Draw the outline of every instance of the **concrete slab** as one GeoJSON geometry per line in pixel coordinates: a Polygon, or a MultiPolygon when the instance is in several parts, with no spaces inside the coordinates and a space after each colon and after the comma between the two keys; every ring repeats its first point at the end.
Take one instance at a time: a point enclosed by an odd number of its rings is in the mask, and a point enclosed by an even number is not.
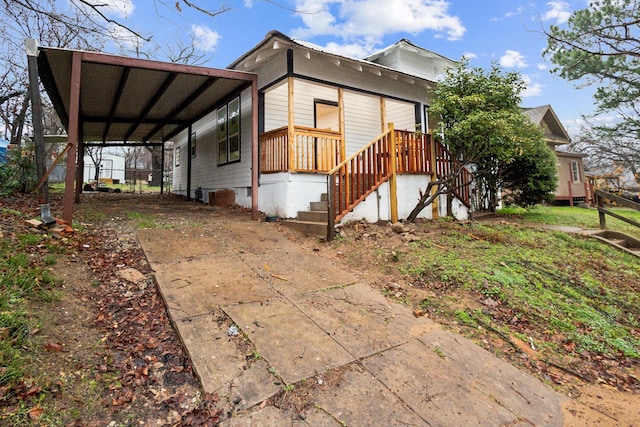
{"type": "Polygon", "coordinates": [[[231,401],[240,400],[237,406],[241,410],[250,408],[272,397],[280,392],[284,387],[282,384],[278,385],[279,379],[269,372],[269,363],[262,359],[253,362],[239,377],[233,381],[231,388],[231,401]]]}
{"type": "Polygon", "coordinates": [[[372,356],[362,361],[366,369],[370,372],[430,425],[439,426],[503,426],[518,422],[517,416],[500,405],[485,394],[470,387],[464,378],[451,371],[445,359],[419,341],[414,340],[395,348],[372,356]]]}
{"type": "Polygon", "coordinates": [[[288,411],[282,411],[272,406],[265,406],[267,407],[246,413],[240,414],[228,419],[221,421],[220,426],[223,427],[265,427],[288,426],[295,426],[293,419],[296,415],[288,411]]]}
{"type": "MultiPolygon", "coordinates": [[[[316,411],[321,411],[329,415],[334,419],[349,426],[417,426],[426,424],[423,420],[361,366],[353,363],[343,370],[340,380],[329,387],[321,386],[317,388],[315,406],[316,411]]],[[[311,410],[306,419],[312,425],[321,425],[317,420],[313,421],[314,417],[319,417],[311,410]]],[[[319,419],[326,419],[322,415],[319,419]]]]}
{"type": "Polygon", "coordinates": [[[274,289],[270,289],[267,283],[250,270],[241,266],[236,258],[218,255],[154,265],[156,278],[163,296],[170,310],[176,312],[177,318],[181,318],[198,315],[209,311],[217,306],[225,304],[261,301],[273,297],[277,294],[274,289]]]}
{"type": "Polygon", "coordinates": [[[246,264],[269,280],[275,289],[289,297],[317,290],[343,286],[355,283],[356,279],[352,274],[342,271],[326,260],[311,253],[300,252],[296,254],[281,254],[276,251],[271,251],[263,254],[243,253],[238,255],[246,264]]]}
{"type": "Polygon", "coordinates": [[[562,426],[561,405],[567,399],[545,385],[535,378],[519,370],[515,367],[495,357],[469,340],[459,335],[442,330],[437,330],[420,338],[430,349],[444,355],[444,362],[450,372],[454,372],[468,384],[493,399],[521,419],[537,426],[562,426]]]}
{"type": "Polygon", "coordinates": [[[292,384],[330,369],[353,361],[354,357],[350,354],[291,303],[281,299],[274,299],[264,303],[253,303],[221,307],[228,314],[254,344],[257,350],[271,365],[286,384],[292,384]]]}
{"type": "Polygon", "coordinates": [[[238,351],[236,344],[227,335],[227,328],[218,325],[217,318],[223,313],[219,311],[216,313],[212,313],[175,322],[179,335],[185,346],[189,351],[189,355],[195,371],[200,379],[204,391],[208,393],[216,392],[221,396],[227,396],[233,381],[244,373],[245,359],[238,351]]]}
{"type": "Polygon", "coordinates": [[[357,357],[364,357],[390,348],[406,342],[438,327],[432,321],[425,317],[415,318],[410,310],[400,305],[390,302],[379,292],[364,284],[356,284],[342,288],[315,292],[298,297],[292,297],[304,312],[344,347],[357,357]]]}
{"type": "Polygon", "coordinates": [[[201,229],[142,229],[137,231],[138,239],[143,248],[149,262],[154,263],[159,263],[168,262],[180,259],[193,258],[204,255],[222,253],[227,249],[222,245],[220,237],[212,234],[204,234],[201,229]],[[166,249],[171,247],[171,251],[166,249]]]}

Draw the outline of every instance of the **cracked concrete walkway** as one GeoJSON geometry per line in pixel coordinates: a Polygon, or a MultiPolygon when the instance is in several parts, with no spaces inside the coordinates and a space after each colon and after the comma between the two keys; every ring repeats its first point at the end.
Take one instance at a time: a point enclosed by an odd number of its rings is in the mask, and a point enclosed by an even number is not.
{"type": "Polygon", "coordinates": [[[246,221],[224,223],[196,228],[139,230],[138,236],[151,265],[171,316],[206,392],[216,392],[227,400],[232,417],[222,423],[227,426],[373,426],[467,426],[561,426],[563,422],[561,405],[565,398],[531,376],[500,360],[463,337],[443,330],[427,318],[415,318],[408,308],[388,301],[377,291],[313,253],[288,240],[270,224],[246,221]],[[283,392],[293,392],[296,388],[309,390],[309,406],[295,410],[278,408],[265,401],[283,392]],[[229,318],[255,346],[255,357],[248,359],[237,338],[228,337],[229,318]]]}

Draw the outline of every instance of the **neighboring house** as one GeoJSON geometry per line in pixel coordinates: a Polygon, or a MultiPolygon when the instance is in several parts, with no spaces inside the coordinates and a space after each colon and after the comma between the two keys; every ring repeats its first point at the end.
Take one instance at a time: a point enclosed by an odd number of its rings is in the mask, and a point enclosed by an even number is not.
{"type": "Polygon", "coordinates": [[[558,184],[555,193],[555,203],[573,205],[592,202],[592,191],[585,174],[583,162],[584,154],[564,152],[557,150],[559,146],[570,143],[571,139],[550,105],[531,108],[524,108],[523,112],[535,124],[539,125],[543,131],[548,146],[556,155],[558,162],[558,184]]]}
{"type": "MultiPolygon", "coordinates": [[[[374,221],[407,217],[430,180],[447,170],[451,161],[446,150],[427,135],[430,121],[427,115],[430,93],[438,76],[456,63],[403,40],[363,60],[337,55],[312,44],[292,39],[278,32],[270,32],[265,39],[230,65],[233,70],[255,73],[258,79],[259,137],[259,181],[258,204],[260,211],[285,218],[298,218],[327,196],[330,213],[328,223],[364,219],[374,221]]],[[[175,137],[173,192],[192,197],[200,190],[205,202],[217,191],[226,190],[225,201],[231,190],[236,204],[249,207],[251,200],[251,93],[247,90],[229,99],[193,126],[190,132],[184,131],[175,137]]],[[[466,219],[470,207],[468,186],[463,186],[454,202],[454,216],[466,219]]],[[[431,218],[446,213],[444,197],[433,208],[424,210],[421,216],[431,218]]],[[[459,179],[470,182],[470,174],[466,173],[459,179]]]]}
{"type": "MultiPolygon", "coordinates": [[[[125,160],[124,156],[105,151],[100,155],[99,174],[99,178],[102,182],[115,183],[125,183],[125,160]]],[[[89,155],[84,155],[84,180],[92,182],[95,180],[96,170],[96,166],[89,155]]]]}

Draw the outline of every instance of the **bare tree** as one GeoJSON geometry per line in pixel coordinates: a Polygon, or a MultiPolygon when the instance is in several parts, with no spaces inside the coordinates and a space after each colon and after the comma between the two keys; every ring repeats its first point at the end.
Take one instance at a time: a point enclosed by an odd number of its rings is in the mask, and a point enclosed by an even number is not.
{"type": "MultiPolygon", "coordinates": [[[[103,46],[104,39],[97,37],[95,27],[81,14],[65,14],[57,11],[55,0],[42,0],[38,2],[4,1],[0,3],[4,12],[0,16],[0,58],[0,118],[3,123],[6,135],[12,144],[21,145],[25,133],[30,131],[30,88],[28,83],[24,38],[34,38],[49,46],[73,48],[88,50],[98,49],[103,46]],[[23,3],[30,5],[38,4],[47,7],[47,13],[39,14],[28,8],[23,7],[23,3]]],[[[44,110],[52,111],[49,100],[43,96],[44,110]]],[[[48,119],[52,125],[51,114],[47,114],[48,119]]]]}
{"type": "Polygon", "coordinates": [[[90,158],[95,168],[94,180],[98,186],[100,175],[100,169],[103,158],[103,147],[90,146],[85,148],[86,153],[90,158]]]}

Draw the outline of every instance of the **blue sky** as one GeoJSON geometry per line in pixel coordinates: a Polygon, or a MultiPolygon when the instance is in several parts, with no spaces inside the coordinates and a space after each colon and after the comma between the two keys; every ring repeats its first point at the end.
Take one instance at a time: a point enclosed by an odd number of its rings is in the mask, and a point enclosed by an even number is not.
{"type": "MultiPolygon", "coordinates": [[[[109,15],[152,39],[151,43],[137,42],[142,50],[152,52],[153,58],[163,60],[163,47],[180,39],[186,44],[194,37],[200,48],[206,51],[208,59],[203,65],[223,68],[262,40],[269,31],[277,30],[292,37],[302,39],[350,56],[362,57],[405,38],[420,46],[456,60],[467,55],[472,66],[488,67],[493,60],[509,71],[520,71],[528,86],[523,96],[522,106],[529,107],[550,104],[573,137],[578,134],[581,115],[593,112],[592,88],[577,89],[573,83],[564,81],[550,72],[552,64],[541,56],[547,42],[541,28],[554,24],[564,25],[573,10],[587,8],[588,0],[541,1],[493,0],[489,1],[465,0],[235,0],[224,3],[201,0],[191,0],[196,5],[225,5],[229,10],[213,18],[182,5],[180,13],[172,0],[110,0],[101,4],[110,4],[109,15]]],[[[125,52],[111,45],[110,51],[132,55],[131,47],[125,52]]]]}

